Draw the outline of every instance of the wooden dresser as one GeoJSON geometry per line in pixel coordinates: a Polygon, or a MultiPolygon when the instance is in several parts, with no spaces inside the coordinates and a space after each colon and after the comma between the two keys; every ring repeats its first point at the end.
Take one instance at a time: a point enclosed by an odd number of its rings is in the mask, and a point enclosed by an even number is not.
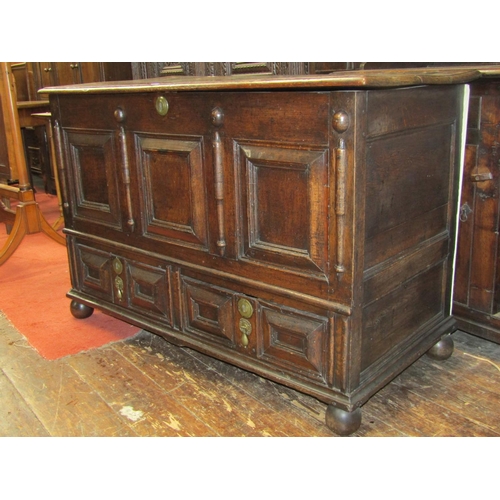
{"type": "Polygon", "coordinates": [[[176,344],[188,346],[318,398],[328,404],[326,424],[336,432],[347,436],[361,425],[361,404],[425,352],[443,360],[451,354],[454,322],[450,315],[462,144],[468,81],[477,77],[477,71],[452,69],[340,72],[333,75],[209,77],[177,77],[48,88],[57,149],[72,285],[69,295],[74,316],[85,319],[96,308],[155,333],[176,344]]]}
{"type": "Polygon", "coordinates": [[[478,66],[483,78],[470,84],[470,102],[468,118],[466,149],[461,206],[453,312],[458,326],[462,330],[500,344],[500,248],[499,244],[500,208],[499,198],[500,186],[499,168],[500,164],[500,65],[493,66],[478,66]]]}

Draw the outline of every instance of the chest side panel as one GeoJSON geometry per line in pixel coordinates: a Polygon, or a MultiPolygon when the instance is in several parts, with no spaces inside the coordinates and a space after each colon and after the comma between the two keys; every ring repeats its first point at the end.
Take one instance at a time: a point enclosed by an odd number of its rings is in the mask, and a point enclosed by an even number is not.
{"type": "Polygon", "coordinates": [[[409,346],[418,336],[419,331],[443,320],[449,315],[457,201],[459,146],[461,123],[457,118],[462,102],[461,89],[427,87],[390,92],[384,91],[368,93],[368,128],[366,162],[366,201],[363,315],[362,368],[366,368],[388,355],[409,346]]]}

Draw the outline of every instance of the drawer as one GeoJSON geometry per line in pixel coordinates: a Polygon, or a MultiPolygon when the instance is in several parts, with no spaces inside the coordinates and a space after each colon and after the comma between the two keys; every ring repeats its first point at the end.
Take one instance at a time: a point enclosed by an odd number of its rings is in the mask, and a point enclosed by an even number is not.
{"type": "Polygon", "coordinates": [[[255,300],[251,298],[246,298],[232,291],[218,287],[190,278],[182,276],[181,280],[182,326],[183,331],[205,341],[218,345],[241,351],[242,353],[251,355],[255,353],[256,335],[256,314],[257,306],[255,300]]]}
{"type": "Polygon", "coordinates": [[[327,370],[329,341],[328,318],[267,302],[183,276],[181,280],[182,310],[182,331],[205,341],[229,348],[247,356],[264,361],[273,369],[284,370],[325,384],[327,370]]]}
{"type": "Polygon", "coordinates": [[[76,269],[73,286],[78,290],[94,297],[162,322],[169,326],[173,326],[172,315],[170,266],[153,266],[97,248],[77,243],[74,247],[75,254],[74,265],[76,269]]]}
{"type": "Polygon", "coordinates": [[[329,339],[328,330],[328,319],[301,311],[284,307],[274,304],[262,304],[260,308],[260,318],[261,328],[257,357],[273,366],[281,368],[325,384],[327,371],[329,339]]]}

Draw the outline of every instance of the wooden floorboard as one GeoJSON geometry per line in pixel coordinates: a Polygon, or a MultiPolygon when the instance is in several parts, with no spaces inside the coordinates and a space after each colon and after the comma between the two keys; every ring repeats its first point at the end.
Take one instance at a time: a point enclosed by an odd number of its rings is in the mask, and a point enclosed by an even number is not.
{"type": "MultiPolygon", "coordinates": [[[[246,436],[301,437],[335,437],[324,423],[326,405],[313,398],[187,348],[179,348],[144,330],[131,339],[53,361],[42,358],[0,313],[0,436],[155,436],[242,437],[246,436]]],[[[371,398],[363,407],[362,424],[355,437],[449,436],[500,436],[500,345],[460,332],[455,332],[455,352],[450,359],[440,363],[424,356],[371,398]]]]}

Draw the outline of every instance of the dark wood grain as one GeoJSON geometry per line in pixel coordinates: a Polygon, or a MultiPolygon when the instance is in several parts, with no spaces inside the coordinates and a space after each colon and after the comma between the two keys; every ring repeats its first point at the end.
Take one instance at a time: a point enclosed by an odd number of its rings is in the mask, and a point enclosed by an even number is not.
{"type": "Polygon", "coordinates": [[[300,75],[296,76],[264,75],[246,75],[239,78],[191,76],[179,76],[138,80],[133,83],[127,82],[112,82],[95,85],[77,85],[53,87],[47,87],[42,90],[44,94],[82,93],[153,92],[168,90],[199,90],[232,89],[298,88],[341,87],[396,87],[427,84],[453,84],[466,83],[481,76],[477,68],[464,69],[454,68],[439,69],[429,68],[410,69],[371,70],[338,72],[330,75],[300,75]]]}

